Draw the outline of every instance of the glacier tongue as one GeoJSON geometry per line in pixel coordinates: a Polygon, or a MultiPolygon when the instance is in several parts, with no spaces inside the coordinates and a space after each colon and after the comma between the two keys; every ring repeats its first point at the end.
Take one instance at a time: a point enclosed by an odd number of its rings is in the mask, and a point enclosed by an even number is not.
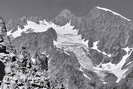
{"type": "Polygon", "coordinates": [[[72,51],[76,56],[79,62],[83,68],[90,70],[94,69],[92,68],[93,66],[92,60],[88,57],[83,49],[83,47],[86,51],[88,48],[88,40],[82,39],[81,35],[78,34],[78,30],[73,28],[75,27],[73,26],[71,26],[70,22],[60,28],[56,29],[57,35],[57,41],[53,41],[54,45],[58,48],[64,49],[64,50],[67,54],[67,51],[72,51]]]}

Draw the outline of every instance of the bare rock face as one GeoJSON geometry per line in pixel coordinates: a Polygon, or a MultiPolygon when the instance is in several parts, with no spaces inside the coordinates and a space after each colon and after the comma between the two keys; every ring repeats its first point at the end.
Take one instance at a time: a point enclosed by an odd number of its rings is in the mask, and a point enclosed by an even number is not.
{"type": "Polygon", "coordinates": [[[5,74],[5,70],[4,72],[5,67],[4,62],[3,64],[0,60],[1,69],[0,67],[1,74],[0,72],[0,80],[2,80],[5,74]]]}
{"type": "Polygon", "coordinates": [[[23,34],[23,36],[15,39],[14,41],[13,39],[13,45],[15,45],[18,51],[20,51],[22,46],[23,46],[27,47],[30,51],[32,55],[33,54],[32,56],[34,57],[35,52],[39,49],[40,50],[43,52],[45,50],[49,50],[52,46],[53,48],[53,42],[52,44],[53,40],[56,40],[56,33],[51,29],[47,30],[46,32],[38,33],[23,34]]]}

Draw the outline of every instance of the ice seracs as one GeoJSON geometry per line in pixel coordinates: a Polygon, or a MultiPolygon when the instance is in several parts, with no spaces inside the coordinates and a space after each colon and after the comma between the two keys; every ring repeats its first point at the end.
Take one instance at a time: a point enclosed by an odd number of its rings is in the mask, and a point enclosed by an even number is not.
{"type": "Polygon", "coordinates": [[[106,11],[108,11],[114,14],[115,15],[119,16],[128,21],[132,21],[131,20],[118,13],[113,11],[109,9],[98,6],[95,8],[100,9],[106,11]]]}
{"type": "Polygon", "coordinates": [[[75,27],[73,26],[69,23],[67,23],[67,24],[61,27],[56,29],[55,27],[55,31],[57,32],[57,41],[54,41],[54,45],[59,48],[63,48],[66,49],[67,47],[78,46],[82,46],[80,45],[87,47],[88,45],[88,41],[84,39],[82,39],[81,35],[78,34],[78,30],[73,28],[75,27]]]}

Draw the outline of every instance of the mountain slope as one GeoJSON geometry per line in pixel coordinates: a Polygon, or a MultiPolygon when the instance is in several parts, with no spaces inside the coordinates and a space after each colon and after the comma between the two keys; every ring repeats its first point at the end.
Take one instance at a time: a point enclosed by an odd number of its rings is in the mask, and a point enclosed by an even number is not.
{"type": "Polygon", "coordinates": [[[27,47],[30,51],[32,59],[36,61],[35,56],[36,51],[39,50],[42,52],[46,51],[49,55],[49,76],[52,81],[56,82],[56,80],[60,81],[64,84],[66,88],[71,89],[92,89],[95,87],[102,87],[102,85],[107,84],[108,86],[108,82],[119,84],[119,82],[126,78],[130,72],[132,68],[132,34],[133,27],[132,21],[128,19],[117,13],[105,8],[99,7],[94,7],[86,16],[78,17],[74,15],[71,11],[67,10],[62,11],[57,17],[50,22],[50,21],[35,18],[32,20],[24,17],[24,22],[22,25],[18,22],[15,30],[11,28],[11,29],[7,34],[13,38],[12,42],[15,46],[18,52],[20,51],[23,46],[27,47]],[[110,80],[110,74],[113,75],[114,80],[110,80]]]}

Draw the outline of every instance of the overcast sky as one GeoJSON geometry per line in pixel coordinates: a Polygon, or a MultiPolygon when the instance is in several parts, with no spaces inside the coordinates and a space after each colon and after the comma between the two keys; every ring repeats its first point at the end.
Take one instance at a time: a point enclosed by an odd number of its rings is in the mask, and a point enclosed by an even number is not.
{"type": "Polygon", "coordinates": [[[24,16],[37,16],[52,17],[56,16],[61,11],[64,9],[68,9],[72,11],[75,15],[80,16],[86,15],[89,11],[91,9],[95,6],[99,6],[107,8],[115,11],[121,14],[130,19],[132,19],[133,17],[133,0],[0,0],[0,16],[5,16],[9,18],[16,18],[24,16]]]}

